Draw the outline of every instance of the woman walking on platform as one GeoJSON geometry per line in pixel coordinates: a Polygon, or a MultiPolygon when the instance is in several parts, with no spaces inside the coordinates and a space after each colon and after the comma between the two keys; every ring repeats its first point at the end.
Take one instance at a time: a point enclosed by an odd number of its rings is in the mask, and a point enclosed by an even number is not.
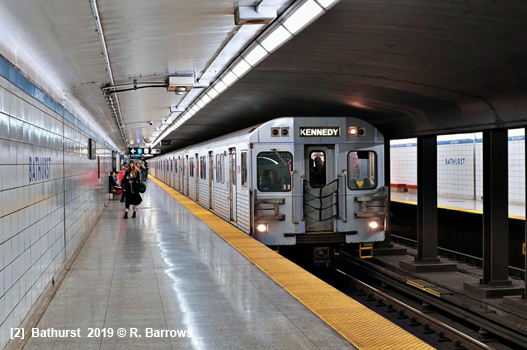
{"type": "Polygon", "coordinates": [[[141,182],[141,175],[139,171],[135,165],[131,162],[125,174],[125,176],[121,184],[126,198],[125,203],[125,213],[124,218],[127,219],[128,217],[128,211],[131,204],[133,207],[133,213],[132,218],[136,218],[136,213],[138,206],[142,201],[139,191],[138,186],[141,182]]]}

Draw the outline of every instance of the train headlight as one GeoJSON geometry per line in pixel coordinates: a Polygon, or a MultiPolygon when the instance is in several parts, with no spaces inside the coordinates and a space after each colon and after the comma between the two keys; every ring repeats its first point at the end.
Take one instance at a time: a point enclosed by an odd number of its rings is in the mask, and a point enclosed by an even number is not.
{"type": "Polygon", "coordinates": [[[380,224],[376,221],[370,221],[369,224],[369,226],[371,230],[375,230],[378,229],[379,225],[380,224]]]}
{"type": "Polygon", "coordinates": [[[268,225],[263,223],[256,225],[256,231],[257,229],[258,233],[267,233],[268,231],[268,225]]]}

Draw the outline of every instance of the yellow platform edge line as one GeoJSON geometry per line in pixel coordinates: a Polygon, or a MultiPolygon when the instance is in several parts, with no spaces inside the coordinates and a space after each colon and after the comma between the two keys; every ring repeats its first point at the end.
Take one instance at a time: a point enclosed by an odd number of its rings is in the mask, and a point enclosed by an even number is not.
{"type": "MultiPolygon", "coordinates": [[[[438,208],[443,209],[457,211],[470,213],[477,214],[482,214],[484,213],[480,210],[469,209],[456,207],[446,206],[439,205],[438,208]]],[[[400,203],[413,205],[417,205],[417,203],[413,201],[409,201],[396,199],[391,199],[392,202],[396,202],[400,203]]],[[[521,220],[525,220],[525,216],[511,215],[507,216],[512,219],[521,220]]]]}
{"type": "Polygon", "coordinates": [[[396,348],[413,349],[434,349],[433,347],[425,343],[388,320],[315,277],[295,264],[289,261],[237,228],[165,184],[153,176],[149,175],[152,180],[245,257],[259,268],[300,302],[328,324],[332,328],[359,349],[392,349],[396,348]],[[253,257],[255,247],[263,248],[256,251],[268,250],[264,257],[253,257]],[[300,280],[292,277],[304,274],[305,277],[300,280]],[[232,238],[243,243],[231,242],[232,238]],[[255,243],[248,245],[248,240],[255,243]],[[321,296],[320,290],[326,292],[321,296]],[[273,267],[279,267],[278,271],[273,267]]]}

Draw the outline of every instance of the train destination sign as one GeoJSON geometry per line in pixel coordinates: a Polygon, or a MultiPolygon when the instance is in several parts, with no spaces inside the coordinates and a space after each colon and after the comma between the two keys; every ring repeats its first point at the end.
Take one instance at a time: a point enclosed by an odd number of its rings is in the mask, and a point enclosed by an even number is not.
{"type": "Polygon", "coordinates": [[[305,137],[340,137],[340,127],[300,127],[300,136],[305,137]]]}

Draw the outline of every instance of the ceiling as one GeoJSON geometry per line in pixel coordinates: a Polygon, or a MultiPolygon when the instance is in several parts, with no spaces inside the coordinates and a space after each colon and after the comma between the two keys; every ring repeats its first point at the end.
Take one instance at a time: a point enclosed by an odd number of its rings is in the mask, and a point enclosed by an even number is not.
{"type": "MultiPolygon", "coordinates": [[[[389,138],[477,130],[496,127],[527,126],[527,0],[366,0],[343,0],[259,64],[184,124],[165,138],[173,142],[163,150],[174,149],[281,116],[360,116],[376,126],[389,138]]],[[[194,89],[186,95],[177,95],[161,86],[116,93],[125,130],[121,133],[100,88],[111,84],[90,1],[47,0],[36,2],[29,0],[0,0],[0,53],[74,113],[96,121],[120,148],[126,148],[123,133],[129,144],[138,145],[145,141],[153,141],[152,133],[170,113],[170,107],[187,105],[204,89],[194,89]]],[[[254,6],[258,1],[198,0],[97,1],[114,84],[129,89],[136,80],[139,86],[163,84],[168,74],[193,74],[198,81],[213,81],[244,48],[265,29],[266,25],[235,26],[233,13],[236,6],[254,6]]],[[[264,0],[263,5],[275,5],[279,16],[295,1],[264,0]]]]}

